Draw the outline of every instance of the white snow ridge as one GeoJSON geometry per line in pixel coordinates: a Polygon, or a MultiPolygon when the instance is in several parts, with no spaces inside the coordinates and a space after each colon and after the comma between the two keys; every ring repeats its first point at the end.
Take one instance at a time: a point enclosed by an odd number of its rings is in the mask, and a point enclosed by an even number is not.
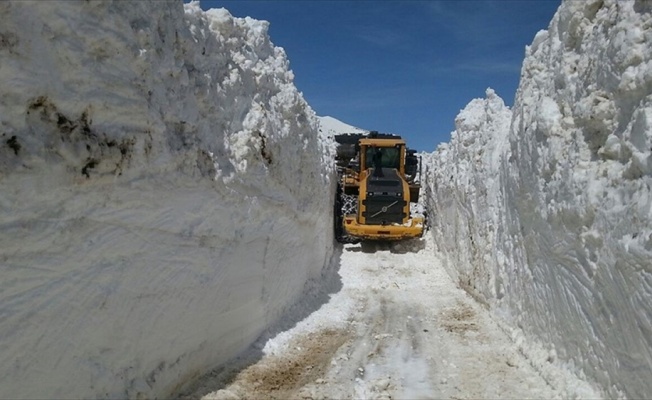
{"type": "Polygon", "coordinates": [[[203,13],[197,3],[142,1],[134,2],[0,2],[0,186],[0,354],[0,398],[106,398],[165,397],[181,384],[241,352],[301,294],[307,281],[319,277],[332,252],[330,157],[319,141],[317,118],[294,87],[284,51],[270,44],[266,22],[234,18],[224,9],[203,13]]]}
{"type": "MultiPolygon", "coordinates": [[[[459,115],[451,143],[438,148],[430,167],[434,232],[439,248],[447,255],[449,271],[475,296],[492,307],[514,327],[513,336],[524,347],[523,334],[532,343],[524,350],[545,376],[548,364],[558,362],[601,386],[608,397],[648,398],[652,392],[652,251],[652,56],[649,43],[652,38],[652,3],[637,1],[564,1],[547,31],[540,31],[527,51],[510,126],[510,113],[490,90],[486,100],[475,100],[459,115]]],[[[549,382],[568,386],[570,395],[573,383],[560,376],[548,376],[549,382]]]]}
{"type": "Polygon", "coordinates": [[[645,0],[564,0],[550,25],[527,47],[514,107],[510,110],[491,88],[459,113],[451,141],[425,157],[422,197],[432,228],[425,239],[399,244],[333,245],[334,134],[365,131],[329,117],[318,118],[295,87],[285,52],[270,42],[267,22],[233,17],[225,9],[201,10],[198,3],[139,1],[0,2],[0,359],[0,398],[165,398],[181,394],[218,398],[648,398],[652,392],[652,42],[652,2],[645,0]],[[249,366],[247,356],[251,350],[258,358],[249,366]]]}

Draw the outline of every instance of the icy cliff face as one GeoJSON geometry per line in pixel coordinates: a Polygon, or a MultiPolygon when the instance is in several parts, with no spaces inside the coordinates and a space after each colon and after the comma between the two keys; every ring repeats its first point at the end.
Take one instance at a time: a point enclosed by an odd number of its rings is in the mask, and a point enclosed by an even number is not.
{"type": "Polygon", "coordinates": [[[284,52],[270,43],[266,22],[234,18],[225,9],[202,12],[197,3],[130,2],[0,2],[0,207],[0,355],[0,398],[110,398],[165,397],[194,377],[241,352],[297,298],[312,279],[318,279],[332,252],[330,153],[319,141],[317,119],[295,88],[284,52]]]}
{"type": "Polygon", "coordinates": [[[485,100],[475,100],[460,115],[450,144],[441,146],[433,157],[429,186],[433,193],[437,241],[450,260],[449,269],[470,292],[520,328],[527,337],[547,344],[548,348],[532,361],[544,370],[547,362],[561,361],[600,385],[608,396],[646,397],[652,390],[652,305],[652,77],[652,55],[649,44],[652,39],[652,3],[644,1],[564,1],[547,30],[539,33],[527,49],[509,131],[504,125],[509,112],[498,106],[491,92],[485,100]]]}

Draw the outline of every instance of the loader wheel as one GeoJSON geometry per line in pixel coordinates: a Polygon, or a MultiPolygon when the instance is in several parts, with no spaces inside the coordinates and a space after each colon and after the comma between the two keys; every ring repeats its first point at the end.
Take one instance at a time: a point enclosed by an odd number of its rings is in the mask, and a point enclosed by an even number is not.
{"type": "Polygon", "coordinates": [[[359,243],[361,239],[348,235],[344,229],[343,223],[345,215],[355,213],[357,210],[357,197],[353,195],[347,195],[343,193],[341,186],[338,185],[336,196],[334,203],[334,235],[337,242],[345,244],[348,243],[359,243]]]}
{"type": "Polygon", "coordinates": [[[341,212],[342,216],[353,214],[357,214],[358,198],[356,195],[352,195],[342,194],[340,198],[341,200],[341,212]]]}

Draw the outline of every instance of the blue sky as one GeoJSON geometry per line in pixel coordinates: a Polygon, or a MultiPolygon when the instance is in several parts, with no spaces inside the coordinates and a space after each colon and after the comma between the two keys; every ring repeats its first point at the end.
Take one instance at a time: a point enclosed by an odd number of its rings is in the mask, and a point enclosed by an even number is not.
{"type": "Polygon", "coordinates": [[[237,17],[248,16],[270,22],[270,36],[273,43],[285,49],[295,76],[295,84],[319,116],[330,116],[360,128],[398,134],[407,139],[410,147],[422,151],[432,151],[439,143],[449,141],[457,113],[473,98],[484,98],[486,88],[491,86],[511,107],[517,88],[525,49],[539,30],[547,28],[562,0],[446,0],[440,1],[392,0],[316,0],[310,1],[288,0],[201,0],[202,9],[224,7],[237,17]]]}

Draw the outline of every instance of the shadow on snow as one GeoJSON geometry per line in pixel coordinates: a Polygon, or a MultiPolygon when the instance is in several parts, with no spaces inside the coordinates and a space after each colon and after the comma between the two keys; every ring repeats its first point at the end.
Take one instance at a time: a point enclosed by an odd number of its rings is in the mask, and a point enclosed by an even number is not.
{"type": "Polygon", "coordinates": [[[334,251],[329,263],[324,268],[319,279],[314,279],[306,283],[303,293],[297,301],[285,311],[279,319],[260,335],[258,339],[246,350],[237,357],[209,371],[190,384],[184,386],[181,392],[173,394],[170,398],[193,399],[198,399],[210,393],[223,389],[233,382],[240,372],[261,360],[264,355],[262,351],[266,342],[280,333],[291,329],[299,322],[303,320],[329,301],[332,294],[339,292],[342,288],[341,278],[339,274],[341,256],[343,249],[340,244],[334,243],[334,251]]]}

